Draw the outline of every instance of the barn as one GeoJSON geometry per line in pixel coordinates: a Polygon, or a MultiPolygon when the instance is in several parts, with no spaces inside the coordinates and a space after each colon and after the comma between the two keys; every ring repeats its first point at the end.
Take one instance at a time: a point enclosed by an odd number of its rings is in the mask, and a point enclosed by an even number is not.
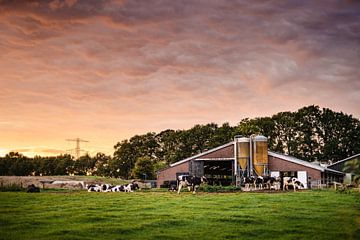
{"type": "Polygon", "coordinates": [[[326,184],[332,181],[342,181],[344,174],[340,171],[324,167],[318,164],[312,163],[290,156],[269,151],[267,147],[267,138],[263,136],[257,135],[248,137],[236,136],[233,141],[174,163],[167,168],[158,171],[157,176],[157,187],[166,187],[171,183],[176,180],[178,175],[188,174],[196,176],[206,176],[210,184],[226,186],[231,185],[241,186],[243,177],[248,176],[277,176],[281,177],[290,176],[296,177],[303,183],[306,188],[318,186],[321,184],[326,184]]]}
{"type": "Polygon", "coordinates": [[[356,154],[356,155],[351,156],[342,160],[336,162],[328,166],[329,169],[331,169],[343,172],[346,174],[344,179],[344,183],[350,183],[353,181],[354,173],[352,173],[356,170],[353,168],[358,168],[359,166],[360,158],[360,154],[356,154]],[[348,165],[352,166],[346,168],[346,166],[350,166],[348,165]]]}

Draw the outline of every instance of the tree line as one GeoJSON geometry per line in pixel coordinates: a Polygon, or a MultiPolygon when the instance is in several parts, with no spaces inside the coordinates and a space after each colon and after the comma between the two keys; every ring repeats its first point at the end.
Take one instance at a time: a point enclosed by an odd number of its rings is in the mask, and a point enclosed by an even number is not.
{"type": "Polygon", "coordinates": [[[17,153],[10,153],[0,159],[0,175],[65,175],[69,174],[106,176],[127,178],[144,178],[151,179],[156,178],[156,171],[166,167],[170,164],[229,142],[237,135],[249,136],[253,134],[261,134],[268,137],[269,150],[290,155],[310,162],[317,161],[340,160],[360,152],[360,121],[350,115],[311,105],[300,109],[294,112],[281,112],[270,117],[246,118],[241,120],[235,127],[227,123],[220,125],[213,123],[202,125],[196,125],[186,130],[165,130],[159,133],[150,132],[142,135],[137,135],[117,143],[114,147],[113,157],[100,153],[92,157],[85,155],[76,160],[71,155],[62,155],[55,157],[39,157],[29,158],[17,153]]]}

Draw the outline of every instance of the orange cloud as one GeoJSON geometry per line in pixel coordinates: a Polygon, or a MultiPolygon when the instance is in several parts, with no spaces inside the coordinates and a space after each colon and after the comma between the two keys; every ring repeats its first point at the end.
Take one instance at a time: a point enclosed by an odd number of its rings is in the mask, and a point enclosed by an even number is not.
{"type": "Polygon", "coordinates": [[[26,1],[21,4],[17,1],[2,1],[0,9],[0,50],[2,54],[0,58],[0,146],[4,149],[19,149],[23,146],[45,146],[50,149],[68,149],[65,139],[75,135],[90,140],[93,146],[91,151],[111,151],[114,144],[119,140],[149,131],[157,131],[190,127],[195,124],[212,122],[237,124],[244,117],[268,116],[279,111],[294,110],[305,105],[316,104],[360,116],[358,104],[360,98],[359,71],[359,25],[358,4],[332,3],[320,7],[318,3],[231,2],[213,1],[190,1],[185,4],[181,1],[79,1],[26,1]]]}

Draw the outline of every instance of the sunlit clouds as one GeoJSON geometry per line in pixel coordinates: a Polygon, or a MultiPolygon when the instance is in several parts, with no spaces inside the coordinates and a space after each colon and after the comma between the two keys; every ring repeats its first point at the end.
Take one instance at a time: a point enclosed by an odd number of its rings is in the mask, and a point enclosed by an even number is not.
{"type": "Polygon", "coordinates": [[[168,129],[185,129],[197,124],[213,122],[235,124],[245,117],[270,116],[280,111],[293,111],[301,107],[314,104],[360,117],[359,101],[360,97],[360,5],[355,1],[288,1],[124,1],[57,0],[53,1],[0,1],[0,154],[12,150],[22,149],[45,155],[66,152],[67,144],[65,139],[79,137],[90,141],[88,151],[112,153],[112,147],[117,142],[137,134],[168,129]]]}

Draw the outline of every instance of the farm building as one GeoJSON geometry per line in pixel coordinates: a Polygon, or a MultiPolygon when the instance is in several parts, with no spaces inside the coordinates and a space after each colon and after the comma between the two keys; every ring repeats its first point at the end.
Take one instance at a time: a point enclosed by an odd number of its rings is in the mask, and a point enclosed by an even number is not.
{"type": "Polygon", "coordinates": [[[334,169],[332,170],[340,171],[345,173],[345,177],[344,182],[347,183],[351,183],[353,179],[354,175],[353,172],[356,171],[355,168],[359,168],[360,156],[360,154],[357,154],[352,156],[336,162],[328,166],[329,169],[334,169]]]}
{"type": "Polygon", "coordinates": [[[210,184],[233,185],[241,186],[243,177],[248,176],[277,176],[281,177],[290,176],[296,177],[303,183],[305,187],[312,187],[334,181],[342,181],[344,174],[340,171],[328,168],[286,155],[273,152],[267,149],[267,137],[257,135],[249,138],[243,137],[235,137],[234,141],[228,143],[196,155],[171,164],[168,168],[158,171],[157,176],[157,187],[165,187],[170,183],[176,180],[178,175],[188,174],[196,176],[206,176],[210,184]]]}

